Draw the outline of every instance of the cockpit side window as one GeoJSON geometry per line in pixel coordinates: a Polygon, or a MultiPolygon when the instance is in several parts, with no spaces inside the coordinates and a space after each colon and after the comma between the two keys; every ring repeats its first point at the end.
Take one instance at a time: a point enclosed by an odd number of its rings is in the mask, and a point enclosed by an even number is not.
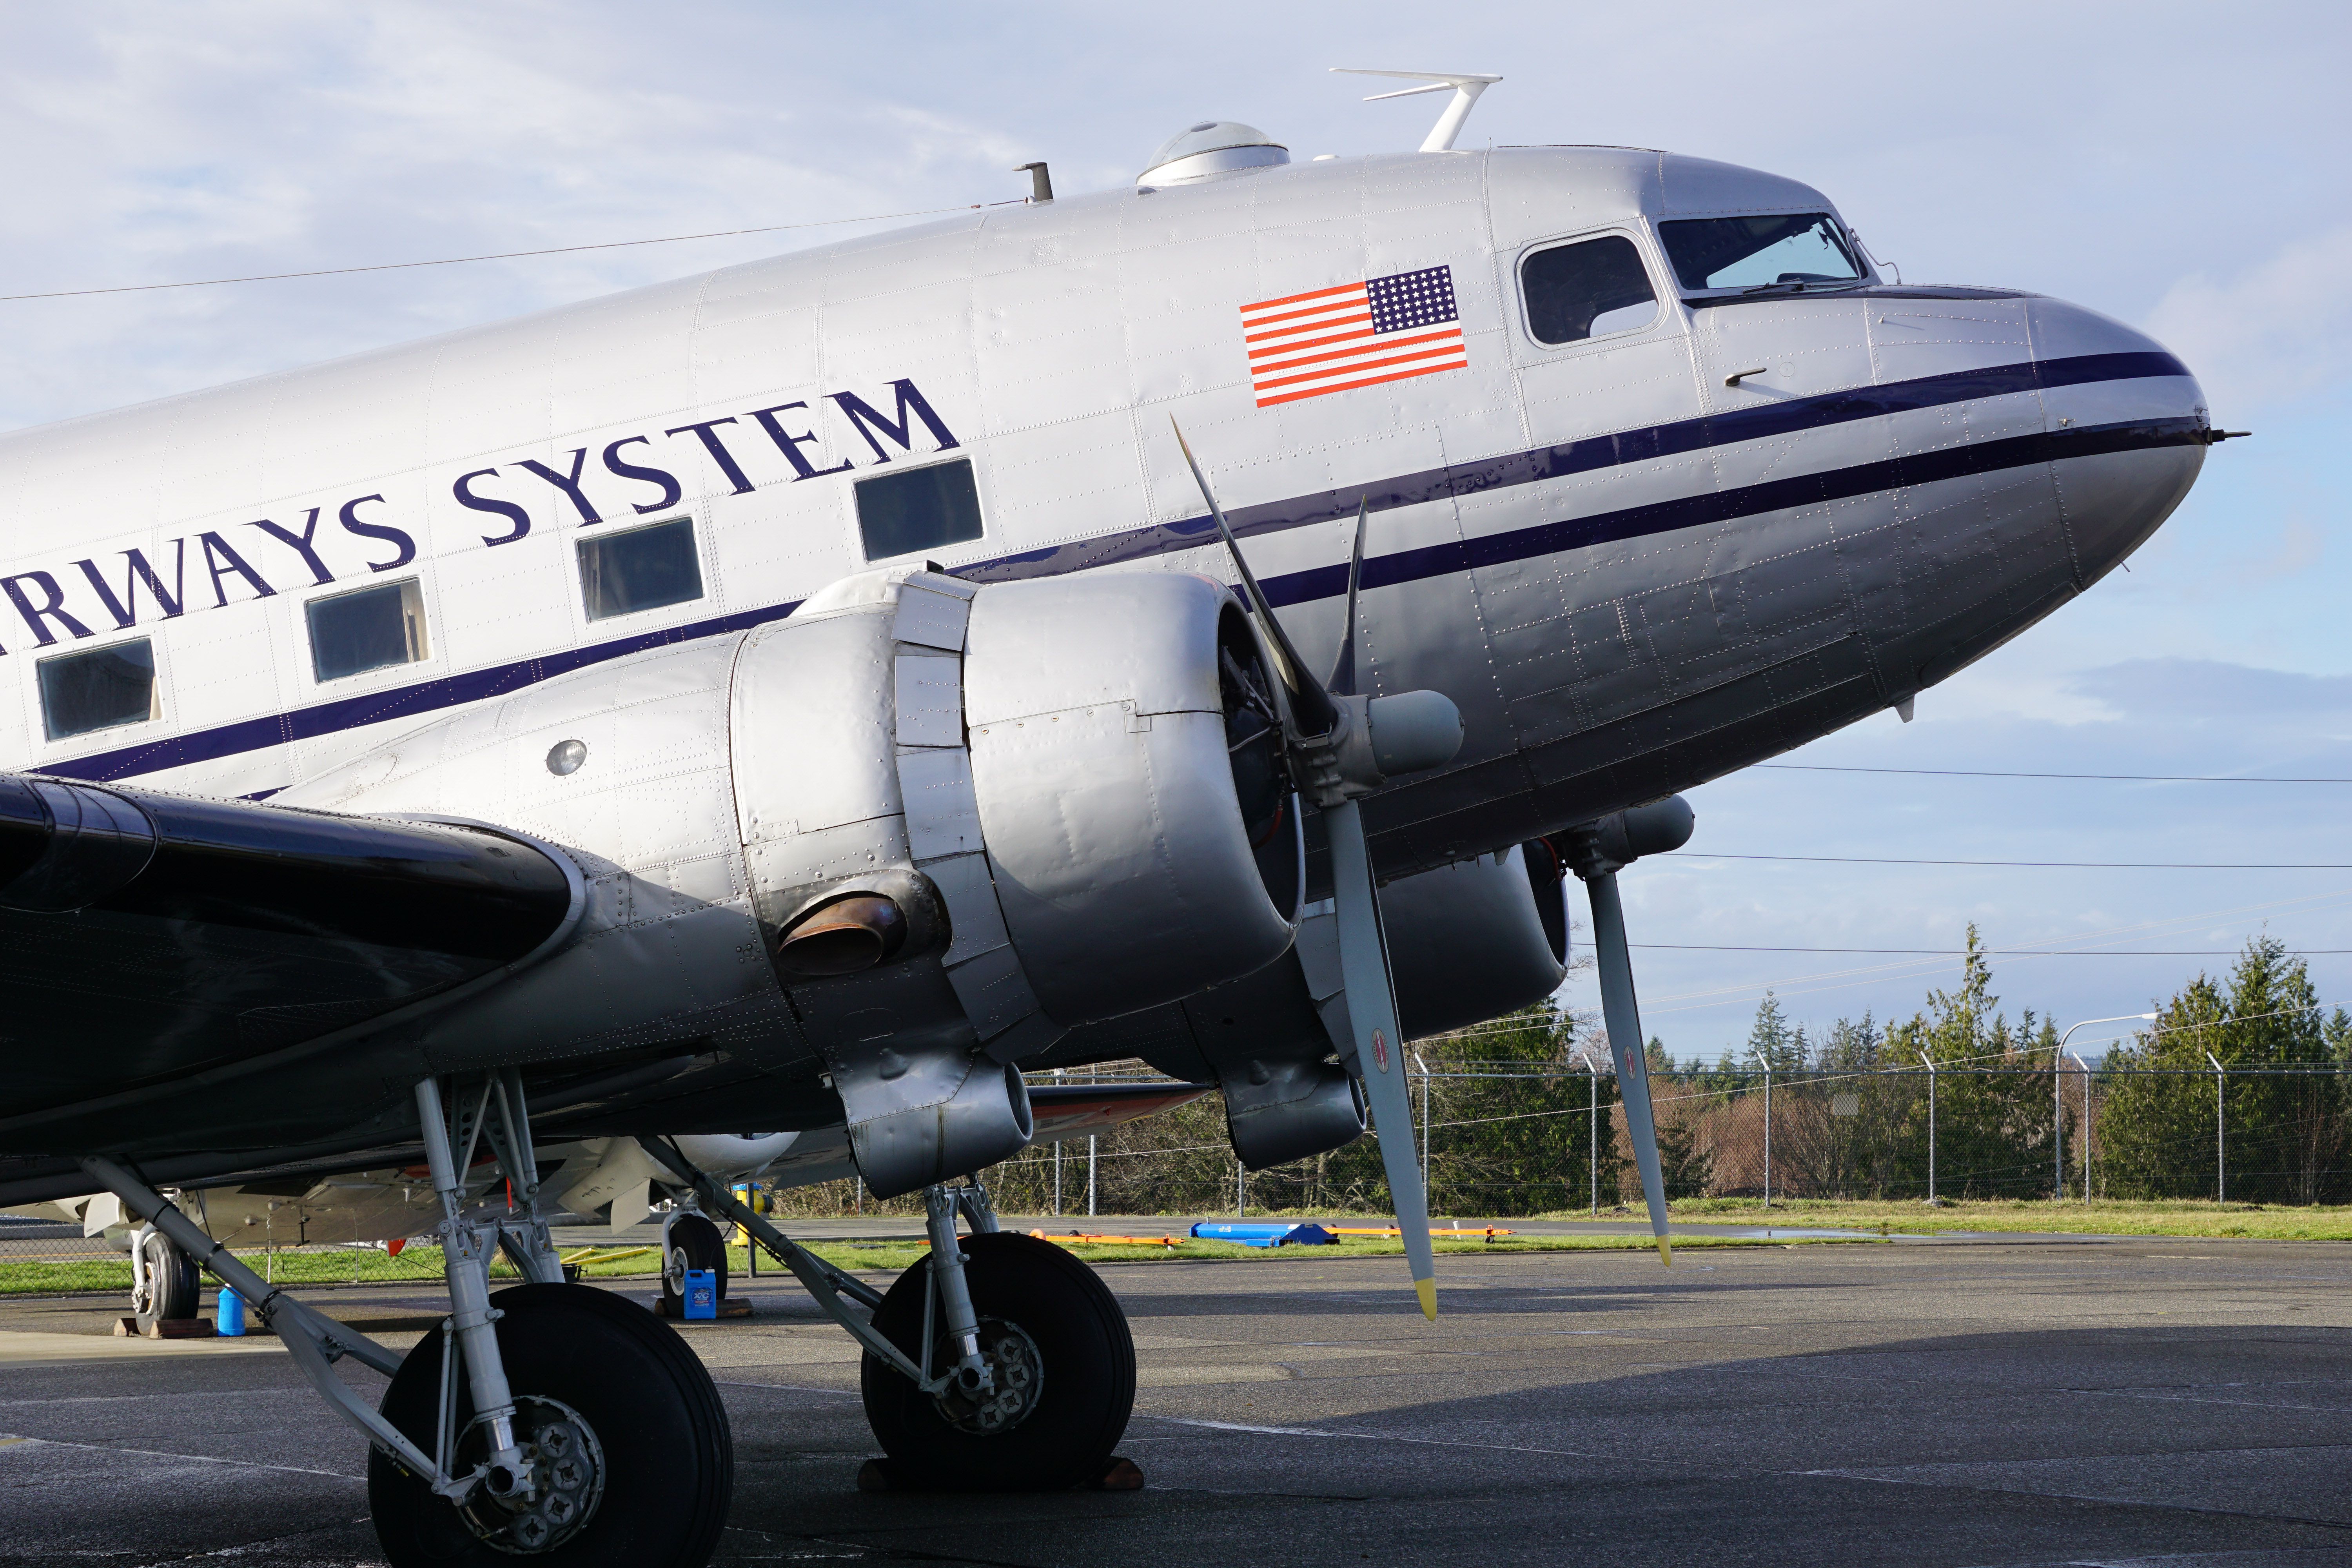
{"type": "Polygon", "coordinates": [[[1658,226],[1664,247],[1683,289],[1693,290],[1767,287],[1775,285],[1851,282],[1864,276],[1840,226],[1827,214],[1813,213],[1662,222],[1658,226]]]}
{"type": "Polygon", "coordinates": [[[1567,343],[1648,326],[1657,316],[1657,300],[1636,245],[1626,237],[1613,235],[1537,251],[1522,261],[1521,277],[1530,331],[1538,341],[1549,344],[1567,343]]]}

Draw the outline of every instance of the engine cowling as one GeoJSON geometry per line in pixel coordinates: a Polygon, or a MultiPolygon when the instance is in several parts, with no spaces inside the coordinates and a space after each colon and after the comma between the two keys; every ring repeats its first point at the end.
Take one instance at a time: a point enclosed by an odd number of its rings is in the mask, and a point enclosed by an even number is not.
{"type": "Polygon", "coordinates": [[[1565,978],[1569,934],[1563,868],[1548,845],[1539,839],[1504,852],[1448,865],[1391,883],[1381,892],[1383,922],[1391,939],[1391,958],[1402,1026],[1408,1038],[1419,1038],[1488,1020],[1549,997],[1565,978]]]}
{"type": "Polygon", "coordinates": [[[1290,947],[1304,865],[1297,817],[1259,742],[1247,685],[1266,685],[1255,637],[1232,594],[1210,579],[1162,573],[1114,574],[980,587],[933,573],[895,573],[845,579],[782,622],[599,666],[430,726],[290,792],[287,802],[337,810],[488,818],[561,847],[580,863],[591,894],[572,946],[436,1022],[425,1047],[449,1071],[495,1049],[566,1062],[714,1049],[725,1068],[663,1085],[664,1131],[809,1126],[805,1091],[820,1075],[836,1097],[867,1184],[888,1196],[994,1163],[1027,1143],[1033,1127],[1016,1065],[1077,1026],[1186,995],[1265,967],[1290,947]]]}
{"type": "MultiPolygon", "coordinates": [[[[1335,915],[1323,904],[1305,912],[1294,952],[1264,970],[1195,995],[1135,1032],[1137,1053],[1175,1077],[1214,1076],[1224,1096],[1231,1142],[1245,1168],[1260,1169],[1344,1146],[1367,1125],[1360,1090],[1334,1042],[1352,1038],[1339,973],[1335,915]]],[[[1562,867],[1549,847],[1540,841],[1450,865],[1388,884],[1381,895],[1402,1026],[1410,1039],[1469,1026],[1542,1001],[1565,979],[1569,932],[1562,867]]]]}

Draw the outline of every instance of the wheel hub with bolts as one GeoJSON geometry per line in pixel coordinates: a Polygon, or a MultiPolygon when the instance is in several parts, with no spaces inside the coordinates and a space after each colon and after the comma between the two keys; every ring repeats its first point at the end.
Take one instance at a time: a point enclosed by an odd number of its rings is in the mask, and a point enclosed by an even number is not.
{"type": "MultiPolygon", "coordinates": [[[[586,1421],[573,1408],[558,1400],[528,1394],[517,1396],[514,1421],[517,1440],[529,1465],[529,1482],[495,1496],[488,1486],[479,1487],[459,1510],[470,1530],[488,1545],[509,1554],[533,1554],[553,1550],[579,1532],[594,1514],[604,1489],[605,1464],[602,1445],[586,1421]]],[[[478,1420],[469,1427],[460,1446],[461,1458],[478,1461],[489,1439],[487,1424],[478,1420]]]]}
{"type": "Polygon", "coordinates": [[[131,1298],[133,1313],[143,1316],[153,1313],[161,1282],[153,1252],[150,1249],[147,1265],[134,1283],[131,1298]]]}
{"type": "MultiPolygon", "coordinates": [[[[992,1374],[992,1389],[965,1386],[979,1382],[968,1373],[934,1395],[942,1416],[957,1429],[977,1436],[993,1436],[1013,1429],[1035,1409],[1043,1389],[1043,1359],[1033,1338],[1017,1325],[997,1319],[982,1319],[978,1334],[982,1359],[992,1374]]],[[[944,1358],[954,1353],[944,1344],[939,1353],[944,1358]]]]}

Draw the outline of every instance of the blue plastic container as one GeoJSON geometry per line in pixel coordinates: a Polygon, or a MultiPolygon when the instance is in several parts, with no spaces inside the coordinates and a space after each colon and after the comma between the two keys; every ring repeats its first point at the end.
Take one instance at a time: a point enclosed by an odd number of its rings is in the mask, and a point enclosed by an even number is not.
{"type": "Polygon", "coordinates": [[[717,1282],[715,1270],[687,1269],[684,1276],[683,1300],[683,1317],[689,1321],[714,1321],[717,1316],[717,1282]]]}
{"type": "Polygon", "coordinates": [[[1286,1245],[1331,1245],[1338,1239],[1318,1225],[1242,1222],[1200,1222],[1192,1226],[1190,1235],[1202,1239],[1212,1239],[1255,1247],[1271,1247],[1286,1245]]]}
{"type": "Polygon", "coordinates": [[[225,1286],[219,1289],[215,1315],[215,1331],[219,1336],[240,1337],[247,1333],[247,1318],[244,1302],[235,1290],[225,1286]]]}

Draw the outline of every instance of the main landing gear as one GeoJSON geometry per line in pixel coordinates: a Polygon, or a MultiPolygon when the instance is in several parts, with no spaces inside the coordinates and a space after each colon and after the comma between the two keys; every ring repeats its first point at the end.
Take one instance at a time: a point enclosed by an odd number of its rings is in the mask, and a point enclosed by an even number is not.
{"type": "Polygon", "coordinates": [[[1084,1485],[1139,1486],[1140,1474],[1113,1457],[1131,1411],[1137,1374],[1132,1340],[1118,1301],[1094,1271],[1049,1242],[1001,1230],[984,1188],[976,1184],[924,1189],[931,1251],[881,1295],[802,1248],[660,1142],[640,1139],[651,1155],[693,1186],[703,1208],[735,1221],[798,1277],[823,1308],[867,1349],[860,1380],[869,1422],[887,1456],[868,1475],[890,1489],[1018,1491],[1058,1490],[1084,1485]],[[958,1235],[959,1214],[970,1220],[971,1234],[958,1235]]]}
{"type": "Polygon", "coordinates": [[[151,1226],[143,1226],[132,1237],[133,1283],[131,1296],[132,1312],[141,1331],[149,1331],[160,1321],[195,1319],[200,1300],[201,1274],[194,1258],[151,1226]]]}
{"type": "Polygon", "coordinates": [[[662,1287],[666,1316],[681,1317],[685,1292],[685,1273],[690,1269],[711,1271],[714,1275],[715,1300],[727,1300],[729,1281],[728,1250],[718,1227],[709,1218],[689,1209],[673,1212],[664,1226],[662,1287]]]}
{"type": "Polygon", "coordinates": [[[371,1438],[370,1496],[380,1541],[392,1568],[503,1564],[540,1556],[571,1568],[698,1568],[713,1552],[731,1496],[732,1437],[709,1373],[673,1331],[641,1308],[591,1288],[568,1284],[536,1206],[537,1169],[519,1077],[511,1070],[453,1088],[449,1108],[436,1079],[415,1085],[423,1146],[445,1215],[438,1228],[453,1312],[404,1359],[267,1283],[119,1162],[87,1158],[82,1167],[165,1238],[247,1299],[322,1396],[371,1438]],[[520,1213],[473,1220],[463,1212],[462,1176],[485,1136],[520,1203],[520,1213]],[[380,1410],[370,1408],[331,1366],[347,1354],[392,1379],[380,1410]],[[486,1269],[499,1250],[513,1258],[530,1283],[490,1295],[486,1269]]]}
{"type": "MultiPolygon", "coordinates": [[[[562,1549],[565,1563],[698,1564],[707,1559],[727,1514],[732,1437],[709,1372],[676,1332],[640,1305],[591,1287],[530,1284],[490,1295],[500,1360],[512,1398],[515,1443],[531,1458],[534,1484],[500,1494],[485,1486],[455,1504],[380,1447],[369,1457],[369,1497],[381,1542],[392,1564],[493,1564],[562,1549]]],[[[435,1442],[447,1406],[478,1408],[470,1366],[457,1366],[453,1389],[446,1333],[428,1336],[405,1359],[381,1404],[382,1415],[419,1447],[435,1442]]],[[[478,1416],[457,1442],[456,1467],[472,1469],[490,1458],[491,1429],[478,1416]]]]}

